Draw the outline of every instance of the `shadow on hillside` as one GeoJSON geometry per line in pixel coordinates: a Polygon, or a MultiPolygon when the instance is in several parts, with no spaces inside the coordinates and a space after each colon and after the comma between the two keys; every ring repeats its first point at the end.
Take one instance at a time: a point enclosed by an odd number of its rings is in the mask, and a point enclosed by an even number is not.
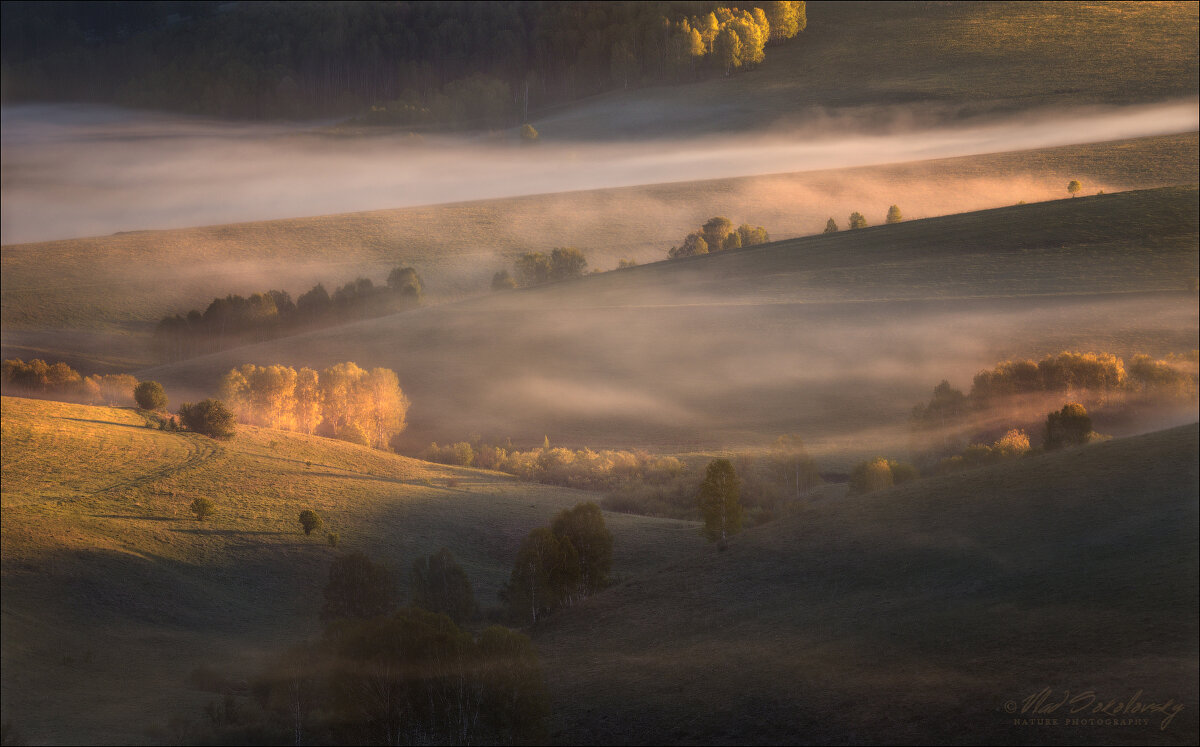
{"type": "Polygon", "coordinates": [[[123,423],[106,420],[79,418],[60,416],[51,416],[55,419],[65,420],[77,422],[108,425],[120,427],[124,427],[141,430],[148,430],[144,424],[138,425],[127,423],[123,423]]]}
{"type": "Polygon", "coordinates": [[[150,516],[126,514],[91,514],[92,518],[135,520],[163,522],[181,521],[181,517],[169,516],[150,516]]]}
{"type": "Polygon", "coordinates": [[[290,534],[292,532],[261,530],[212,529],[202,528],[194,528],[190,529],[180,528],[170,530],[179,533],[202,535],[223,536],[276,536],[290,534]]]}

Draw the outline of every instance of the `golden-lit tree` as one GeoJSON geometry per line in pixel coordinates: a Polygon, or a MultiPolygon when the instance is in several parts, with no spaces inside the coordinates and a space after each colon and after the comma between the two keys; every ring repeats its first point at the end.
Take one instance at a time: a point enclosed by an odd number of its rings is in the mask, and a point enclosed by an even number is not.
{"type": "Polygon", "coordinates": [[[294,417],[297,430],[306,434],[312,434],[321,422],[324,403],[324,393],[321,387],[319,376],[317,372],[310,368],[304,367],[297,372],[294,393],[294,417]]]}
{"type": "Polygon", "coordinates": [[[390,437],[404,430],[406,423],[406,415],[410,403],[400,388],[397,376],[393,370],[378,367],[371,370],[361,381],[359,396],[364,400],[364,411],[368,435],[374,448],[387,449],[390,437]]]}
{"type": "Polygon", "coordinates": [[[362,427],[363,403],[359,395],[361,384],[368,373],[353,362],[344,362],[325,369],[319,374],[324,398],[323,419],[332,429],[335,436],[339,435],[351,425],[362,427]]]}

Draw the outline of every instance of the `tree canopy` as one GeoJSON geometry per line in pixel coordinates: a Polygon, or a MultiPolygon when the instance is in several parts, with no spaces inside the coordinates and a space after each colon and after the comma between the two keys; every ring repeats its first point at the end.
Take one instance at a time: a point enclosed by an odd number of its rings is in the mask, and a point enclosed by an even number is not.
{"type": "Polygon", "coordinates": [[[732,463],[726,459],[716,459],[709,464],[698,494],[698,500],[704,524],[702,532],[709,540],[724,543],[731,535],[740,531],[742,524],[742,507],[740,501],[740,481],[732,463]]]}
{"type": "Polygon", "coordinates": [[[445,614],[459,625],[475,616],[478,610],[469,578],[448,549],[443,548],[427,558],[419,558],[414,561],[410,576],[411,605],[436,613],[445,614]]]}
{"type": "Polygon", "coordinates": [[[234,436],[236,420],[234,414],[230,412],[220,400],[209,398],[194,404],[186,403],[181,405],[178,413],[183,426],[188,430],[205,435],[217,440],[228,440],[234,436]]]}
{"type": "Polygon", "coordinates": [[[168,403],[167,397],[161,384],[154,381],[143,381],[138,383],[134,389],[134,398],[138,406],[144,410],[156,411],[165,409],[168,403]]]}

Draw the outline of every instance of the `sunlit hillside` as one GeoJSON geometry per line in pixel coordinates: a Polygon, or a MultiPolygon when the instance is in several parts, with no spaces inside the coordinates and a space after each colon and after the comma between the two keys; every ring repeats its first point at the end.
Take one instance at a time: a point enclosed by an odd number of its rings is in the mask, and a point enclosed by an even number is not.
{"type": "Polygon", "coordinates": [[[743,533],[724,554],[712,548],[620,586],[549,621],[537,639],[555,696],[554,741],[568,743],[1074,744],[1082,737],[1094,744],[1188,744],[1197,734],[1198,589],[1198,429],[1194,424],[1169,430],[813,505],[804,513],[743,533]],[[1065,718],[1106,718],[1092,709],[1101,703],[1134,701],[1163,709],[1108,715],[1147,719],[1146,724],[1069,728],[1065,718]],[[1052,724],[1013,723],[1037,717],[1022,708],[1044,688],[1052,690],[1045,704],[1083,695],[1052,724]]]}
{"type": "MultiPolygon", "coordinates": [[[[202,663],[244,677],[253,673],[260,656],[319,630],[317,615],[329,562],[339,551],[364,551],[392,566],[404,597],[412,561],[447,546],[467,570],[481,607],[497,607],[497,590],[507,579],[520,539],[559,510],[595,498],[595,494],[518,483],[505,475],[429,464],[331,440],[243,426],[231,442],[151,429],[136,411],[4,397],[2,531],[4,716],[32,743],[143,743],[173,715],[196,717],[208,696],[189,687],[188,676],[202,663]],[[303,509],[314,509],[325,519],[325,531],[338,533],[340,550],[329,548],[325,535],[305,537],[297,518],[303,509]],[[188,510],[197,496],[215,503],[215,515],[201,524],[188,510]]],[[[609,514],[606,521],[616,536],[613,573],[630,578],[704,546],[691,523],[609,514]]]]}
{"type": "Polygon", "coordinates": [[[827,234],[652,265],[435,307],[233,350],[143,372],[173,389],[199,393],[214,392],[221,375],[242,362],[324,366],[343,360],[395,369],[412,402],[409,437],[412,448],[479,435],[537,445],[545,434],[557,442],[598,447],[640,445],[662,450],[733,447],[795,432],[828,457],[851,463],[879,449],[906,450],[908,413],[944,377],[963,387],[977,371],[1009,357],[1036,357],[1066,349],[1161,355],[1194,349],[1197,331],[1197,191],[1192,186],[1061,200],[827,234]]]}

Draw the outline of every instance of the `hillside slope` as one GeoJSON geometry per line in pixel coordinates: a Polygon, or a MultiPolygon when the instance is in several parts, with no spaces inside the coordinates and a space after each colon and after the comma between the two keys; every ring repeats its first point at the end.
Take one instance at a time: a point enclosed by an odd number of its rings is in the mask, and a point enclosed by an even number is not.
{"type": "Polygon", "coordinates": [[[1189,744],[1197,740],[1198,600],[1198,428],[1194,425],[1111,442],[816,505],[804,513],[743,533],[724,554],[712,550],[621,585],[577,608],[551,618],[535,639],[547,667],[555,708],[553,740],[573,743],[1078,744],[1189,744]],[[1148,725],[1066,725],[1062,707],[1056,726],[1014,725],[1025,698],[1051,687],[1051,703],[1092,690],[1100,701],[1182,704],[1183,709],[1169,722],[1163,713],[1117,715],[1148,718],[1148,725]]]}
{"type": "Polygon", "coordinates": [[[363,274],[379,282],[398,264],[413,265],[422,275],[433,303],[485,292],[492,274],[524,252],[574,245],[586,252],[590,269],[612,269],[622,257],[643,263],[657,261],[688,232],[715,214],[766,227],[776,239],[816,234],[832,215],[843,228],[850,211],[861,211],[872,225],[882,223],[889,205],[896,203],[913,219],[1063,197],[1069,179],[1082,179],[1086,193],[1196,183],[1200,177],[1197,133],[1179,135],[892,165],[562,193],[424,207],[161,231],[138,231],[84,239],[11,245],[0,248],[0,308],[3,312],[4,356],[67,358],[84,367],[128,370],[128,360],[147,361],[144,338],[162,315],[204,306],[214,297],[281,287],[296,296],[320,280],[330,289],[363,274]]]}
{"type": "MultiPolygon", "coordinates": [[[[314,634],[328,563],[336,553],[321,536],[304,537],[296,516],[306,507],[319,511],[346,551],[364,551],[393,568],[404,600],[411,561],[447,546],[468,571],[481,607],[493,607],[522,537],[562,508],[597,497],[593,494],[519,483],[502,474],[432,465],[335,441],[246,427],[231,442],[218,443],[201,436],[148,429],[135,411],[4,397],[0,552],[3,589],[2,687],[5,718],[34,743],[119,743],[147,741],[147,731],[176,714],[194,718],[210,696],[187,687],[188,674],[202,664],[243,676],[253,672],[259,657],[290,641],[314,634]],[[202,495],[217,506],[213,518],[201,524],[188,511],[189,502],[202,495]]],[[[606,518],[616,538],[614,573],[632,576],[701,546],[692,523],[611,514],[606,518]]]]}
{"type": "Polygon", "coordinates": [[[821,452],[852,460],[863,450],[907,448],[907,413],[943,377],[963,388],[977,371],[1005,358],[1038,356],[1070,349],[1159,354],[1192,350],[1198,333],[1196,297],[1198,217],[1196,187],[1188,187],[1069,199],[802,238],[744,250],[633,268],[525,291],[498,294],[241,348],[143,372],[177,391],[212,392],[226,370],[242,363],[324,366],[343,360],[396,369],[413,405],[409,415],[412,448],[474,434],[532,444],[548,434],[554,441],[595,447],[636,445],[664,449],[725,448],[794,431],[821,452]]]}
{"type": "Polygon", "coordinates": [[[1055,107],[1127,104],[1179,97],[1193,99],[1200,84],[1196,5],[1187,3],[898,3],[809,2],[807,29],[788,45],[768,48],[765,62],[756,69],[688,84],[614,92],[534,118],[534,124],[550,138],[614,138],[677,137],[682,134],[744,133],[773,127],[820,126],[848,111],[870,125],[954,121],[984,114],[1055,107]]]}

